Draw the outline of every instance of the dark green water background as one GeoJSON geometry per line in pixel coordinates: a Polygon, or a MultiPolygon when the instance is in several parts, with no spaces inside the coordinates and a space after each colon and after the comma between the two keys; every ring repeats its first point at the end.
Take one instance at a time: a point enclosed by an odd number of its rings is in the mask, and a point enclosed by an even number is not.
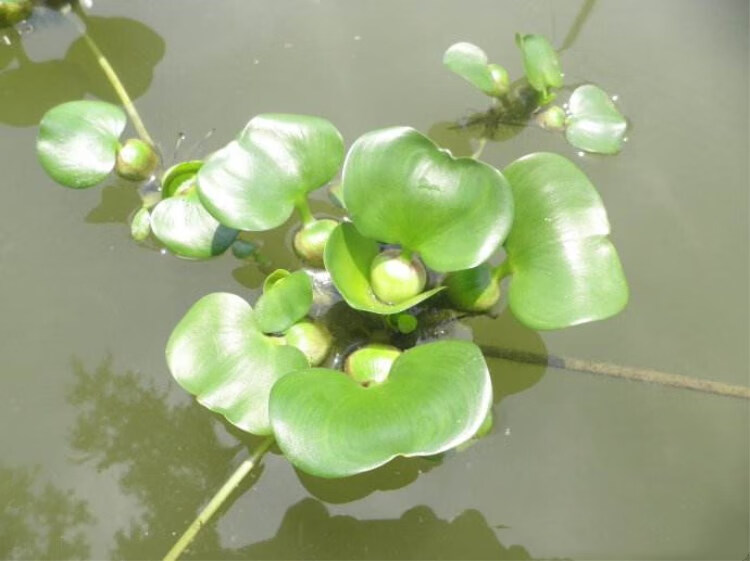
{"type": "MultiPolygon", "coordinates": [[[[111,95],[81,52],[64,55],[77,33],[66,21],[48,18],[22,37],[24,56],[0,43],[0,500],[0,558],[155,558],[164,554],[201,507],[255,444],[194,403],[170,378],[162,352],[171,329],[190,305],[206,293],[225,290],[254,298],[262,278],[257,269],[228,256],[193,264],[139,246],[130,240],[127,222],[139,201],[130,187],[114,180],[102,187],[76,193],[54,185],[37,165],[34,147],[37,119],[54,103],[87,95],[111,95]]],[[[468,450],[436,464],[424,460],[398,461],[369,475],[331,483],[297,474],[281,456],[269,455],[257,481],[199,535],[188,558],[413,558],[742,559],[749,551],[749,403],[740,400],[490,360],[498,394],[493,434],[468,450]]],[[[530,151],[550,150],[577,160],[602,193],[631,288],[631,305],[617,318],[539,337],[505,317],[471,323],[477,342],[651,368],[736,384],[748,384],[748,2],[744,1],[599,2],[562,58],[568,84],[591,80],[615,95],[632,124],[629,142],[619,157],[580,157],[561,137],[530,127],[508,142],[488,144],[484,159],[499,167],[530,151]]],[[[475,42],[517,77],[522,70],[512,35],[517,31],[545,33],[559,47],[569,35],[582,1],[244,1],[118,2],[97,0],[92,11],[102,41],[169,161],[179,132],[187,134],[179,158],[199,157],[229,141],[252,115],[268,111],[318,114],[333,120],[349,143],[368,130],[402,123],[426,131],[488,105],[487,99],[441,67],[443,49],[460,39],[475,42]],[[212,129],[216,132],[192,154],[189,149],[212,129]]],[[[296,267],[285,230],[263,238],[276,266],[296,267]]]]}

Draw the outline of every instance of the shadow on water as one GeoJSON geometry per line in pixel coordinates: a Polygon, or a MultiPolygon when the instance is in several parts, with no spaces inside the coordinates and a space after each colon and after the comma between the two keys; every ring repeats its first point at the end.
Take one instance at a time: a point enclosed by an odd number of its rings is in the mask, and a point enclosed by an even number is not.
{"type": "Polygon", "coordinates": [[[71,491],[64,491],[50,483],[43,484],[38,479],[39,471],[35,469],[7,467],[0,464],[0,559],[90,559],[90,548],[85,536],[88,526],[93,520],[85,502],[76,498],[71,491]]]}
{"type": "MultiPolygon", "coordinates": [[[[4,31],[9,45],[0,45],[0,86],[0,122],[16,127],[37,125],[45,112],[57,104],[78,99],[90,94],[104,100],[119,104],[117,97],[82,38],[74,40],[63,58],[37,62],[30,59],[23,46],[23,36],[14,28],[4,31]]],[[[143,95],[150,87],[155,67],[164,55],[165,47],[163,39],[149,27],[137,21],[125,18],[109,18],[92,16],[87,18],[88,32],[99,45],[114,67],[133,98],[143,95]]],[[[63,15],[49,9],[43,9],[37,19],[44,18],[43,22],[37,24],[41,29],[46,25],[67,24],[63,15]]],[[[32,17],[31,26],[36,21],[32,17]]]]}
{"type": "Polygon", "coordinates": [[[350,516],[330,514],[325,506],[316,500],[307,498],[292,506],[286,513],[277,533],[273,538],[227,553],[227,559],[494,559],[521,560],[532,559],[526,549],[517,545],[506,547],[499,542],[495,532],[477,510],[466,510],[451,521],[441,520],[427,506],[417,506],[405,512],[397,519],[360,520],[350,516]]]}
{"type": "Polygon", "coordinates": [[[108,184],[101,189],[101,201],[98,206],[92,209],[85,218],[85,222],[97,224],[113,223],[130,224],[131,215],[142,205],[138,191],[131,182],[124,179],[113,177],[108,184]]]}

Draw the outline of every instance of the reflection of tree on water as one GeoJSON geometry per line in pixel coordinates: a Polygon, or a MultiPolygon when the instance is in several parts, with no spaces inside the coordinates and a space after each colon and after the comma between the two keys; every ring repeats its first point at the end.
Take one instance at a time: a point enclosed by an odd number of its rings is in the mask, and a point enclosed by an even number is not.
{"type": "Polygon", "coordinates": [[[90,555],[84,532],[93,520],[84,501],[76,499],[71,491],[64,491],[49,483],[43,485],[37,480],[38,470],[24,468],[12,468],[0,465],[0,559],[87,559],[90,555]]]}
{"type": "MultiPolygon", "coordinates": [[[[242,447],[239,443],[226,445],[220,442],[211,414],[196,404],[170,407],[163,393],[134,373],[114,374],[109,358],[90,373],[80,364],[75,365],[76,384],[69,393],[69,400],[79,411],[71,436],[71,447],[83,453],[100,469],[118,467],[122,472],[120,483],[123,492],[138,499],[143,512],[127,529],[118,532],[110,557],[130,559],[154,558],[163,554],[193,517],[197,508],[206,502],[232,471],[235,457],[242,447]]],[[[193,547],[193,555],[204,557],[218,548],[218,536],[215,527],[206,527],[193,547]]]]}
{"type": "Polygon", "coordinates": [[[397,519],[359,520],[350,516],[332,516],[323,504],[313,499],[305,499],[288,509],[277,533],[273,538],[227,553],[227,558],[242,559],[491,559],[526,560],[531,558],[525,548],[515,545],[507,548],[499,542],[495,532],[477,510],[466,510],[451,521],[440,520],[427,506],[417,506],[405,512],[397,519]]]}
{"type": "MultiPolygon", "coordinates": [[[[134,372],[114,373],[108,358],[93,371],[89,371],[80,364],[75,365],[76,383],[67,396],[79,413],[71,434],[71,446],[99,469],[118,468],[123,493],[137,498],[143,511],[127,528],[119,531],[108,557],[128,559],[152,558],[163,555],[232,471],[243,448],[255,448],[256,439],[225,425],[235,440],[235,444],[222,442],[217,433],[218,418],[196,403],[169,406],[165,395],[134,372]]],[[[331,517],[320,502],[308,499],[290,508],[276,537],[238,550],[226,550],[221,547],[216,526],[211,523],[203,529],[186,554],[192,558],[296,558],[360,557],[473,558],[528,559],[528,554],[521,548],[505,548],[498,542],[493,530],[477,511],[466,511],[451,522],[440,520],[425,506],[414,507],[398,519],[362,521],[346,516],[331,517]]],[[[329,482],[301,475],[301,480],[307,489],[327,501],[344,502],[363,497],[377,489],[393,489],[407,485],[440,462],[417,458],[397,460],[370,474],[329,482]]],[[[248,489],[260,474],[259,470],[237,490],[234,499],[248,489]]],[[[231,508],[231,498],[225,508],[231,508]]]]}

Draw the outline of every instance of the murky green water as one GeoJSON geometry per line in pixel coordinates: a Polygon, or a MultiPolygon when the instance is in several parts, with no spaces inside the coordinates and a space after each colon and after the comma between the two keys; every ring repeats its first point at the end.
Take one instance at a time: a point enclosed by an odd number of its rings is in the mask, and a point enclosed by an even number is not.
{"type": "MultiPolygon", "coordinates": [[[[139,201],[130,188],[113,180],[106,187],[77,193],[54,185],[35,162],[35,123],[50,105],[87,94],[111,95],[81,53],[65,53],[77,34],[71,26],[52,18],[22,37],[22,52],[0,43],[0,161],[3,168],[0,242],[0,558],[155,558],[164,554],[200,508],[255,444],[192,402],[170,379],[162,352],[171,328],[196,298],[222,289],[253,297],[262,279],[256,268],[226,256],[207,263],[190,263],[140,247],[129,239],[127,220],[139,201]]],[[[498,393],[493,434],[465,452],[435,464],[425,460],[397,461],[373,473],[333,483],[298,474],[278,455],[269,456],[261,473],[198,538],[188,558],[419,558],[742,559],[749,551],[749,404],[744,401],[496,360],[490,361],[498,393]]],[[[602,192],[631,288],[631,304],[617,319],[538,337],[507,318],[473,321],[475,339],[482,343],[651,368],[736,384],[748,384],[748,3],[743,1],[599,2],[562,58],[568,82],[594,81],[617,95],[633,126],[624,153],[614,158],[579,157],[561,138],[530,127],[509,142],[490,144],[484,158],[500,167],[526,152],[549,149],[576,159],[602,192]]],[[[202,155],[228,141],[254,113],[273,111],[319,114],[332,120],[350,142],[369,129],[407,123],[424,131],[487,106],[484,98],[440,66],[443,49],[459,39],[478,43],[517,76],[521,70],[512,34],[518,30],[545,33],[559,46],[569,35],[582,1],[242,1],[161,3],[97,1],[92,11],[104,42],[112,58],[169,161],[179,132],[187,135],[177,158],[202,155]],[[213,136],[191,151],[213,129],[213,136]]],[[[283,232],[264,238],[276,266],[296,267],[283,232]]]]}

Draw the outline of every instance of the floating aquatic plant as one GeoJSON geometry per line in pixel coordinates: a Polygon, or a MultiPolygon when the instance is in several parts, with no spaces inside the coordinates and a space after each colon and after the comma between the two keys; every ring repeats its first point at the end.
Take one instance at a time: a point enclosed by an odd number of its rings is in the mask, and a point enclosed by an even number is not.
{"type": "MultiPolygon", "coordinates": [[[[464,447],[491,430],[493,389],[482,350],[472,342],[447,339],[434,318],[445,312],[483,313],[505,302],[519,321],[535,329],[557,329],[610,317],[626,306],[628,290],[602,201],[581,168],[561,155],[534,152],[500,170],[475,156],[458,158],[412,127],[393,127],[364,133],[346,150],[342,136],[329,120],[307,115],[265,114],[252,117],[238,136],[204,159],[180,162],[163,172],[157,149],[113,70],[109,78],[127,110],[103,101],[74,101],[52,108],[41,121],[37,147],[41,165],[55,181],[77,190],[99,184],[113,171],[135,183],[155,181],[158,189],[133,216],[130,233],[139,242],[152,235],[176,255],[197,260],[216,256],[230,249],[240,259],[257,254],[257,246],[242,237],[244,232],[266,231],[284,225],[296,210],[302,223],[292,239],[293,250],[308,267],[293,272],[279,268],[267,275],[260,295],[253,304],[238,295],[214,292],[196,302],[172,331],[165,353],[172,377],[201,403],[243,431],[267,438],[225,486],[167,556],[174,559],[273,441],[296,469],[325,478],[345,477],[372,470],[399,456],[431,456],[464,447]],[[342,174],[332,193],[346,215],[342,221],[313,216],[307,197],[342,174]],[[335,311],[341,308],[380,329],[363,329],[355,342],[343,339],[335,311]],[[129,117],[139,137],[120,143],[129,117]]],[[[444,64],[499,103],[528,117],[536,111],[547,129],[565,128],[570,142],[584,149],[611,154],[624,133],[624,120],[605,93],[592,86],[579,88],[570,99],[568,116],[556,105],[543,110],[563,84],[558,56],[547,40],[539,35],[518,35],[527,77],[511,85],[506,71],[469,42],[454,45],[445,53],[444,64]]]]}

